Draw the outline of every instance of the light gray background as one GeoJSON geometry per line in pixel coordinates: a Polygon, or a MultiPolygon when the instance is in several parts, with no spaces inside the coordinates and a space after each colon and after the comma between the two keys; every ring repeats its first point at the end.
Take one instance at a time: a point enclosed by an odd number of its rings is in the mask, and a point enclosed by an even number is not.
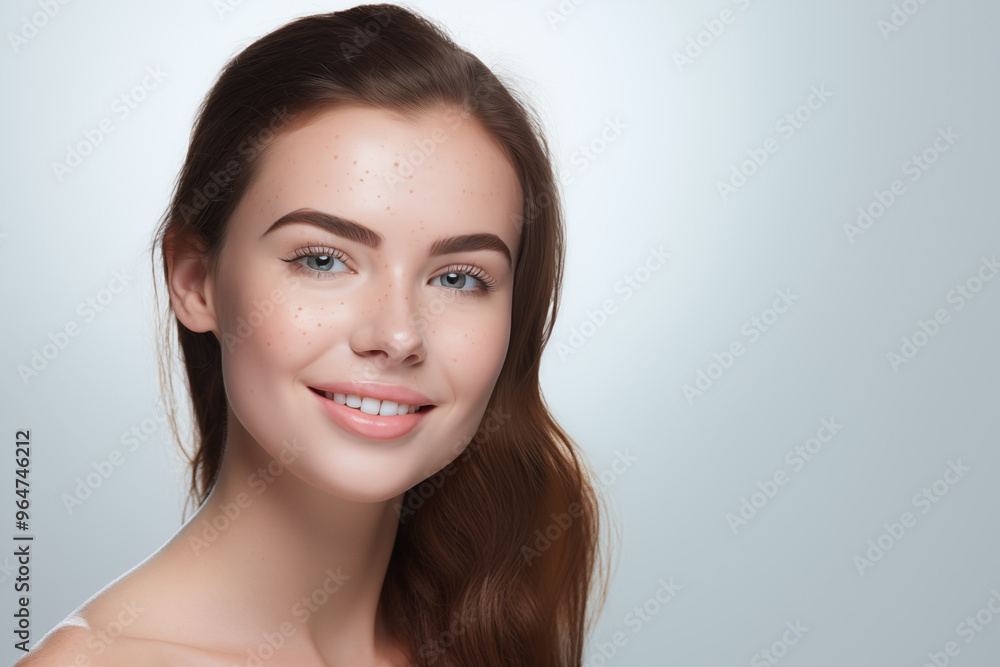
{"type": "MultiPolygon", "coordinates": [[[[966,640],[957,627],[1000,590],[998,402],[1000,280],[989,280],[959,311],[948,293],[1000,253],[998,92],[1000,4],[984,0],[897,2],[899,31],[884,32],[895,8],[889,0],[650,2],[469,2],[430,0],[411,5],[444,24],[460,41],[531,97],[544,119],[564,180],[569,245],[565,298],[542,371],[547,400],[603,478],[625,537],[609,600],[592,640],[587,665],[769,665],[757,653],[781,640],[787,622],[809,629],[780,659],[781,665],[922,665],[951,640],[961,649],[949,665],[992,666],[1000,653],[1000,617],[966,640]],[[843,228],[898,178],[907,190],[852,244],[843,228]],[[771,137],[779,149],[724,202],[716,184],[771,137]],[[941,308],[950,318],[909,362],[894,370],[887,357],[941,308]],[[726,518],[779,470],[789,479],[735,535],[726,518]],[[860,573],[854,560],[907,510],[917,519],[879,560],[860,573]],[[844,424],[831,442],[797,472],[785,454],[815,435],[823,417],[844,424]],[[916,182],[904,170],[905,161],[931,147],[940,127],[960,136],[916,182]],[[746,351],[689,402],[683,390],[736,340],[746,351]],[[924,514],[911,498],[943,477],[950,460],[970,469],[924,514]],[[799,297],[753,342],[742,326],[771,306],[778,289],[799,297]],[[832,93],[789,138],[774,123],[805,104],[814,86],[832,93]],[[650,245],[672,254],[664,267],[644,275],[650,245]],[[628,274],[647,280],[628,300],[615,286],[628,274]],[[683,68],[674,57],[699,38],[706,47],[683,68]],[[680,588],[666,605],[650,601],[670,578],[680,588]],[[717,37],[706,31],[725,9],[730,21],[717,37]],[[600,653],[619,631],[620,646],[610,659],[600,653]],[[654,610],[638,629],[633,609],[654,610]],[[616,312],[591,317],[609,299],[616,312]],[[584,342],[570,355],[555,349],[584,342]]],[[[165,425],[155,421],[157,396],[147,246],[182,161],[196,108],[226,60],[251,41],[297,16],[345,8],[351,3],[242,1],[220,17],[212,0],[69,2],[18,50],[9,41],[39,9],[38,1],[10,0],[0,12],[5,157],[1,166],[6,213],[0,223],[3,364],[0,376],[4,541],[13,536],[13,432],[32,431],[33,642],[87,597],[158,548],[178,529],[185,472],[165,425]],[[71,514],[61,499],[117,448],[126,460],[71,514]],[[51,167],[106,117],[115,129],[61,182],[51,167]],[[16,371],[71,321],[81,332],[26,385],[16,371]],[[91,322],[76,308],[106,287],[117,269],[135,277],[91,322]],[[115,112],[115,100],[141,83],[147,66],[166,74],[125,119],[115,112]],[[121,443],[122,433],[144,425],[151,435],[133,451],[121,443]]],[[[12,556],[0,557],[5,628],[14,607],[12,556]]],[[[17,658],[7,629],[1,654],[17,658]]]]}

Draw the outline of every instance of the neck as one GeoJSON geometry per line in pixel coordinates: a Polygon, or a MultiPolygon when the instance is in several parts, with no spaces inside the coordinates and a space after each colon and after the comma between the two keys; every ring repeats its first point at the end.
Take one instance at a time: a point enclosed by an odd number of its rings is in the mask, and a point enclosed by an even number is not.
{"type": "Polygon", "coordinates": [[[220,634],[233,638],[241,646],[262,646],[268,637],[284,641],[282,652],[318,653],[326,664],[373,664],[385,638],[375,615],[399,522],[393,506],[402,496],[382,502],[361,503],[340,499],[312,486],[285,469],[280,460],[296,454],[293,450],[274,459],[247,433],[237,419],[230,419],[222,467],[211,494],[178,534],[177,548],[185,553],[185,564],[208,603],[222,615],[220,634]]]}

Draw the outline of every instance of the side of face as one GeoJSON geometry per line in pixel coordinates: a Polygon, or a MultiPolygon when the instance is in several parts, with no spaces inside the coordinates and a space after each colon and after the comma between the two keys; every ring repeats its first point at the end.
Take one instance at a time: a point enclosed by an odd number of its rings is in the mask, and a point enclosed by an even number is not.
{"type": "Polygon", "coordinates": [[[218,264],[205,278],[203,301],[189,296],[174,310],[189,329],[215,332],[222,345],[224,381],[231,413],[229,438],[241,438],[240,447],[263,449],[309,485],[345,499],[370,502],[391,499],[434,473],[458,456],[476,431],[503,364],[509,343],[514,267],[521,235],[515,223],[522,207],[522,192],[510,163],[476,121],[453,110],[438,108],[413,121],[378,108],[346,107],[323,112],[307,124],[281,133],[265,154],[256,177],[230,219],[218,264]],[[410,431],[393,437],[391,429],[364,434],[335,420],[316,387],[354,381],[401,387],[419,393],[434,405],[418,417],[383,416],[382,423],[399,418],[416,422],[410,431]],[[328,215],[364,228],[317,223],[328,215]],[[441,239],[466,238],[442,248],[441,239]]]}

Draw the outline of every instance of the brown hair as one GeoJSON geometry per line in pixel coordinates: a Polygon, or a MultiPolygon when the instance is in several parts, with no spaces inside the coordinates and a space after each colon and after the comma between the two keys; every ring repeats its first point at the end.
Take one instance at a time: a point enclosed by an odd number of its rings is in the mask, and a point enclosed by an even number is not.
{"type": "MultiPolygon", "coordinates": [[[[549,150],[537,119],[477,57],[457,46],[438,26],[395,5],[369,5],[295,20],[256,41],[230,61],[199,108],[185,162],[153,244],[163,248],[163,276],[168,277],[167,254],[178,241],[192,238],[214,265],[222,246],[228,218],[248,187],[274,134],[341,104],[364,105],[413,116],[433,107],[457,108],[477,122],[502,147],[518,177],[524,197],[520,244],[514,279],[509,351],[479,429],[462,456],[404,495],[399,528],[377,610],[383,622],[419,666],[581,665],[584,641],[606,597],[609,567],[598,533],[604,525],[596,485],[579,451],[549,412],[539,389],[539,363],[558,309],[564,255],[562,216],[549,150]],[[589,598],[598,592],[596,609],[589,598]]],[[[204,502],[214,484],[222,459],[227,411],[219,341],[212,332],[194,333],[177,321],[169,304],[162,314],[160,371],[175,437],[179,440],[170,372],[162,361],[171,358],[170,321],[176,325],[196,427],[189,500],[204,502]]]]}

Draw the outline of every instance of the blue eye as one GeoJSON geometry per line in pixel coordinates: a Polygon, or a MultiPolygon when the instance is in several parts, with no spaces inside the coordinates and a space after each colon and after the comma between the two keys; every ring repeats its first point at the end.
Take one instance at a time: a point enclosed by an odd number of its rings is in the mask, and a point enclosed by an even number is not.
{"type": "MultiPolygon", "coordinates": [[[[341,273],[354,273],[346,263],[347,256],[340,250],[323,246],[310,245],[297,250],[293,257],[281,260],[292,265],[295,270],[306,272],[308,276],[320,279],[334,279],[341,273]]],[[[446,268],[446,272],[431,279],[429,284],[447,288],[465,296],[482,296],[496,289],[497,281],[479,267],[472,265],[454,265],[446,268]]]]}
{"type": "Polygon", "coordinates": [[[338,261],[345,271],[347,268],[343,261],[331,255],[306,255],[297,259],[300,264],[302,264],[302,259],[305,259],[304,265],[311,269],[325,273],[331,273],[336,272],[330,269],[335,266],[338,261]]]}
{"type": "Polygon", "coordinates": [[[446,268],[446,272],[430,280],[432,285],[439,285],[451,289],[464,296],[482,296],[494,290],[497,285],[497,281],[479,267],[472,265],[453,265],[446,268]]]}
{"type": "Polygon", "coordinates": [[[322,247],[309,246],[297,250],[294,256],[283,261],[293,264],[295,269],[305,271],[310,275],[320,278],[333,277],[337,274],[351,271],[344,261],[345,257],[341,251],[322,247]]]}
{"type": "Polygon", "coordinates": [[[472,291],[477,289],[476,285],[482,284],[477,278],[465,273],[451,272],[439,276],[431,280],[442,280],[441,286],[448,287],[464,291],[472,291]]]}

